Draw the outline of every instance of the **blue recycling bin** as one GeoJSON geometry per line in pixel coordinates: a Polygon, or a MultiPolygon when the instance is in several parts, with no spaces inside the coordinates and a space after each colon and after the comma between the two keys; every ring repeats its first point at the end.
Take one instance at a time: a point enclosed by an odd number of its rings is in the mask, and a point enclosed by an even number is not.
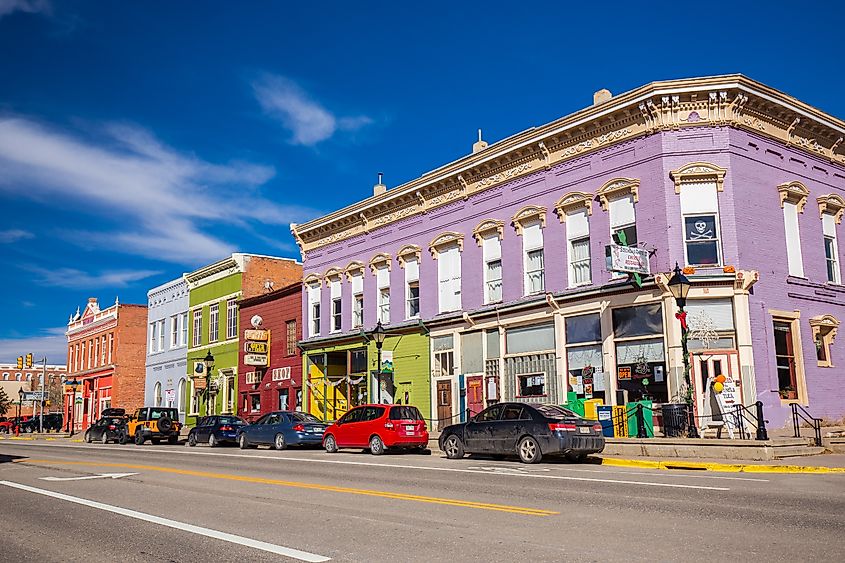
{"type": "Polygon", "coordinates": [[[614,430],[612,416],[612,411],[613,407],[610,405],[601,405],[597,407],[597,414],[598,422],[601,424],[603,437],[614,437],[614,430]]]}

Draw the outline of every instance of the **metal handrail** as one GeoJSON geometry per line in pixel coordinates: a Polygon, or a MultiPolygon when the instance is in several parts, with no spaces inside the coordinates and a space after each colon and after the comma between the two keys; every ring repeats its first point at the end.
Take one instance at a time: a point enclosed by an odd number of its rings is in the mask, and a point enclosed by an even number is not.
{"type": "Polygon", "coordinates": [[[814,417],[802,406],[796,403],[791,403],[793,419],[794,438],[801,438],[799,417],[812,426],[814,430],[814,439],[817,447],[822,447],[821,426],[821,418],[814,417]]]}

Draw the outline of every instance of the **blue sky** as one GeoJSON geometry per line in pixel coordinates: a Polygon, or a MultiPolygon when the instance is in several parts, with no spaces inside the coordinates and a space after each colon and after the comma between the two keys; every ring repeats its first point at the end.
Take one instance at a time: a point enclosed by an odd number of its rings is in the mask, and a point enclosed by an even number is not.
{"type": "Polygon", "coordinates": [[[585,107],[600,87],[618,94],[653,80],[741,72],[840,117],[845,117],[840,4],[804,1],[798,13],[787,3],[750,1],[732,4],[545,3],[321,2],[316,9],[291,2],[94,2],[35,0],[0,0],[0,252],[4,267],[0,304],[6,313],[0,331],[0,363],[31,351],[64,362],[63,328],[69,315],[91,295],[108,305],[114,301],[144,303],[147,289],[235,251],[299,257],[287,227],[369,196],[379,170],[391,187],[468,153],[480,126],[489,143],[585,107]]]}

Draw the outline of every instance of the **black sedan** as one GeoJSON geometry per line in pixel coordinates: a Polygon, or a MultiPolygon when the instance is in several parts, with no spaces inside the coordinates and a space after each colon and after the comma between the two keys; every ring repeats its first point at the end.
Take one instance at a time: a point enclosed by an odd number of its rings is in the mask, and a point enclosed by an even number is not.
{"type": "Polygon", "coordinates": [[[228,443],[235,444],[238,430],[247,424],[242,418],[236,416],[226,415],[217,415],[202,418],[195,427],[191,429],[188,435],[187,442],[189,446],[195,446],[199,443],[207,443],[209,447],[214,447],[220,444],[228,443]]]}
{"type": "Polygon", "coordinates": [[[125,443],[125,438],[127,429],[126,427],[127,421],[125,417],[111,416],[106,416],[99,419],[95,422],[85,431],[83,439],[87,444],[96,441],[106,444],[110,441],[125,443]]]}
{"type": "Polygon", "coordinates": [[[571,411],[555,405],[516,403],[499,403],[484,410],[467,422],[446,427],[439,438],[439,446],[449,459],[458,459],[467,454],[510,455],[517,454],[523,463],[537,463],[546,455],[564,455],[569,461],[582,461],[588,454],[601,452],[606,444],[599,423],[584,419],[571,411]]]}

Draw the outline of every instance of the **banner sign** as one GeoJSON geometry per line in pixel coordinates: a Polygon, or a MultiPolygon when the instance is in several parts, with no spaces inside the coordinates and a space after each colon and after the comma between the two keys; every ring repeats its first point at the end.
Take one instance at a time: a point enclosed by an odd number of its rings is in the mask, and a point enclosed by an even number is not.
{"type": "Polygon", "coordinates": [[[610,267],[611,271],[631,273],[637,273],[645,275],[650,274],[649,258],[649,254],[647,250],[641,248],[610,244],[610,267]]]}

